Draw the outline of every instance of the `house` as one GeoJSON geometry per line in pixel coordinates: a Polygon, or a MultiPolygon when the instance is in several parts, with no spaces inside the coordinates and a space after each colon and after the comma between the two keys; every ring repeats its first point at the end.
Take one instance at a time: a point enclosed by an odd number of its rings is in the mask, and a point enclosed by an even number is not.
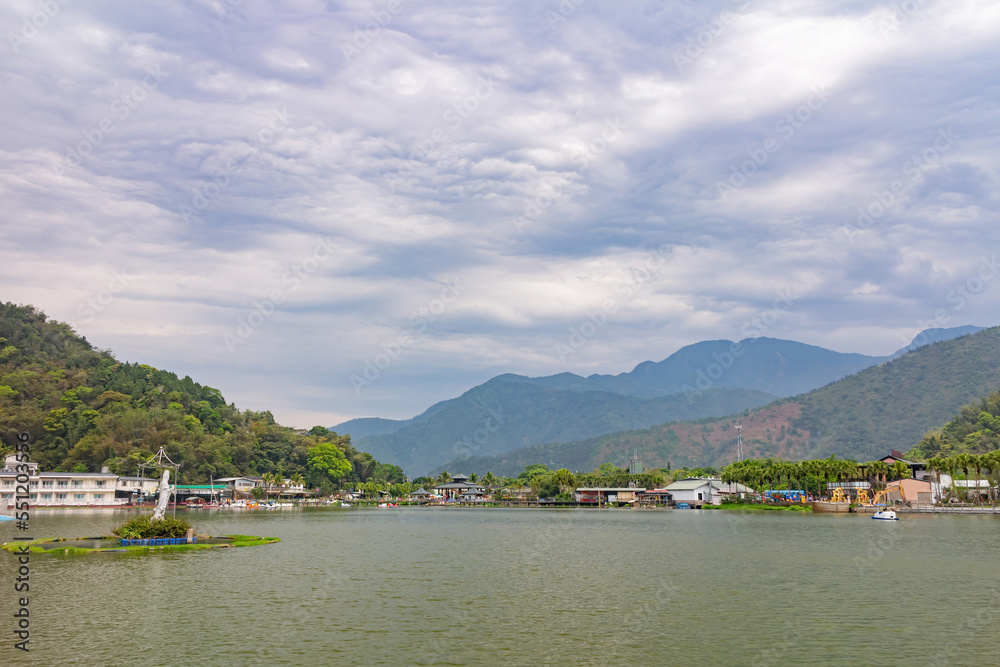
{"type": "Polygon", "coordinates": [[[920,480],[924,480],[928,478],[930,474],[926,467],[926,463],[922,462],[915,462],[903,459],[901,452],[894,451],[889,455],[879,460],[886,463],[890,466],[898,462],[904,463],[910,467],[911,471],[911,478],[920,480]]]}
{"type": "Polygon", "coordinates": [[[263,478],[259,476],[246,476],[242,477],[238,477],[220,478],[213,481],[227,485],[233,493],[233,498],[248,497],[253,488],[259,486],[263,486],[263,478]]]}
{"type": "Polygon", "coordinates": [[[448,499],[455,499],[462,497],[463,500],[468,499],[482,499],[485,495],[485,487],[469,481],[469,477],[462,475],[454,475],[450,482],[433,487],[438,494],[448,499]]]}
{"type": "Polygon", "coordinates": [[[640,495],[645,493],[645,489],[629,487],[613,487],[609,488],[599,487],[582,487],[575,490],[575,498],[577,502],[586,504],[590,503],[597,504],[631,504],[639,501],[640,495]]]}
{"type": "Polygon", "coordinates": [[[689,478],[681,480],[677,480],[663,489],[669,493],[674,503],[687,503],[692,506],[696,507],[706,504],[718,505],[726,500],[745,497],[745,495],[754,492],[750,488],[738,483],[723,483],[720,479],[706,478],[689,478]]]}
{"type": "Polygon", "coordinates": [[[965,498],[983,500],[989,497],[992,488],[988,479],[968,479],[966,480],[954,480],[953,484],[958,492],[960,497],[965,498]]]}
{"type": "Polygon", "coordinates": [[[932,505],[934,498],[931,481],[908,478],[888,483],[886,487],[889,492],[888,499],[891,502],[909,502],[912,506],[923,505],[932,505]]]}
{"type": "MultiPolygon", "coordinates": [[[[7,500],[10,505],[14,505],[19,485],[16,465],[28,465],[28,501],[31,507],[64,506],[94,506],[107,507],[124,505],[129,502],[129,498],[119,494],[119,476],[103,468],[101,473],[38,472],[38,463],[31,462],[24,464],[18,462],[16,455],[8,455],[0,472],[0,500],[7,500]]],[[[142,479],[138,488],[150,484],[154,486],[158,484],[157,480],[142,479]]]]}

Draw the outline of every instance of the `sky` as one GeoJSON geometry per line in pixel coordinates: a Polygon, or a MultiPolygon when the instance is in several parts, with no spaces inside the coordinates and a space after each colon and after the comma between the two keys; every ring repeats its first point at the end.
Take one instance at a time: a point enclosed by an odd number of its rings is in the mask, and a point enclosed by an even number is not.
{"type": "Polygon", "coordinates": [[[241,409],[271,410],[280,423],[301,428],[365,416],[409,418],[500,373],[621,373],[701,340],[773,336],[849,352],[888,355],[925,328],[999,324],[998,240],[1000,3],[961,1],[714,1],[483,0],[474,3],[437,0],[310,1],[186,0],[141,3],[4,0],[0,13],[0,300],[34,305],[121,359],[153,365],[217,388],[241,409]]]}

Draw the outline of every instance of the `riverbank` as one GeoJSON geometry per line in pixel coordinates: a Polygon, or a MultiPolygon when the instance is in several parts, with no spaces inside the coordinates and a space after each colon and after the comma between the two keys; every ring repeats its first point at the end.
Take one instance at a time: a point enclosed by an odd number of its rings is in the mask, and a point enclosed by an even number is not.
{"type": "Polygon", "coordinates": [[[700,509],[713,510],[734,510],[757,511],[782,511],[811,512],[812,508],[810,504],[800,504],[778,505],[763,504],[743,503],[723,503],[720,505],[705,505],[700,509]]]}

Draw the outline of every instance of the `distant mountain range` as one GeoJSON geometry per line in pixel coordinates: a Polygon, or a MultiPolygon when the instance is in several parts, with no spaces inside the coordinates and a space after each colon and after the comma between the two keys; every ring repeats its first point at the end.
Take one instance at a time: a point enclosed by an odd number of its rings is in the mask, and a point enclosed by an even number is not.
{"type": "Polygon", "coordinates": [[[350,420],[332,427],[338,434],[351,434],[354,447],[399,465],[411,476],[424,474],[456,458],[475,456],[496,457],[526,446],[596,437],[628,429],[642,429],[669,421],[717,417],[764,405],[778,398],[800,394],[900,356],[921,346],[981,331],[978,326],[922,331],[911,344],[887,357],[838,352],[797,342],[768,338],[753,338],[735,342],[722,340],[706,341],[687,346],[659,362],[644,361],[628,373],[584,377],[568,373],[536,378],[510,374],[498,376],[456,398],[438,403],[410,420],[367,418],[350,420]]]}
{"type": "Polygon", "coordinates": [[[951,340],[940,334],[936,343],[920,346],[889,361],[810,392],[722,418],[667,423],[640,430],[608,434],[575,442],[539,444],[491,457],[470,457],[447,462],[441,468],[468,473],[491,471],[499,475],[518,474],[528,463],[544,463],[555,469],[591,470],[605,461],[623,466],[635,449],[646,467],[721,466],[733,460],[736,452],[736,424],[741,424],[745,450],[748,457],[818,458],[832,455],[864,461],[880,457],[894,449],[904,451],[914,446],[928,430],[942,427],[962,406],[1000,388],[1000,326],[951,340]]]}

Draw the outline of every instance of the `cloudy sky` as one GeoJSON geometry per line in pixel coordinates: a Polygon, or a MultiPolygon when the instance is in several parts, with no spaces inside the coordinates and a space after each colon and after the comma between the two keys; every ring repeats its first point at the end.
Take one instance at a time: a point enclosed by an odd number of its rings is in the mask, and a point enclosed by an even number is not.
{"type": "Polygon", "coordinates": [[[4,0],[0,5],[0,203],[0,300],[34,304],[124,360],[148,363],[217,387],[240,408],[271,409],[281,423],[304,427],[360,416],[409,417],[499,373],[619,373],[700,340],[766,335],[868,354],[890,354],[925,327],[1000,324],[996,260],[1000,164],[998,128],[1000,3],[957,0],[795,1],[397,0],[321,1],[189,0],[142,2],[4,0]]]}

